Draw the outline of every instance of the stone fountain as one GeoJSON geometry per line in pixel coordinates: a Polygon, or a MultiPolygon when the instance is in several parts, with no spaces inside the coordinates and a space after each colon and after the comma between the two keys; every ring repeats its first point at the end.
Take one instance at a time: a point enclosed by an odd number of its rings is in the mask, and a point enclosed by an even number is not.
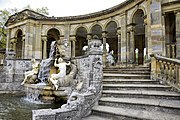
{"type": "Polygon", "coordinates": [[[102,68],[103,70],[102,61],[102,48],[101,50],[102,41],[95,36],[88,44],[88,50],[84,56],[76,57],[71,59],[66,56],[63,51],[63,47],[66,44],[60,44],[57,42],[52,42],[51,47],[51,51],[48,59],[42,60],[39,65],[33,67],[33,68],[38,68],[38,73],[34,74],[30,77],[26,77],[24,86],[26,87],[27,93],[27,98],[34,100],[39,100],[43,102],[55,102],[62,98],[67,98],[66,103],[61,106],[57,109],[40,109],[32,111],[32,116],[33,120],[41,120],[45,119],[50,120],[79,120],[84,117],[89,115],[91,113],[92,107],[96,104],[99,99],[101,95],[102,89],[102,81],[103,75],[102,68]],[[57,79],[53,77],[62,72],[61,71],[61,62],[63,63],[62,65],[67,64],[66,70],[66,74],[63,78],[57,79]],[[59,69],[56,68],[58,65],[59,69]]]}
{"type": "Polygon", "coordinates": [[[56,102],[62,99],[66,99],[68,95],[71,90],[76,84],[76,82],[75,77],[77,73],[77,67],[67,56],[63,54],[63,50],[62,49],[64,45],[55,41],[54,40],[51,44],[51,50],[50,48],[49,58],[42,60],[40,64],[39,62],[34,60],[34,63],[32,63],[32,69],[31,71],[25,72],[25,78],[23,82],[21,84],[25,86],[26,91],[26,95],[29,101],[38,101],[48,103],[56,102]],[[56,59],[60,59],[60,58],[64,60],[64,62],[68,62],[71,64],[69,65],[68,65],[66,71],[65,69],[66,75],[62,78],[58,78],[57,81],[61,81],[61,84],[57,84],[58,88],[56,90],[50,79],[52,74],[57,74],[63,71],[64,70],[59,70],[58,68],[54,66],[56,61],[54,60],[56,59]]]}

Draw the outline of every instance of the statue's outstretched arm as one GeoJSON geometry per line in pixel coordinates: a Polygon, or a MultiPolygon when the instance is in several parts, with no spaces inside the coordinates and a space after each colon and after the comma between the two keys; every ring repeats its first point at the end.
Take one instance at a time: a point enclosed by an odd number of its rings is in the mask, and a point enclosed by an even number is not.
{"type": "Polygon", "coordinates": [[[69,60],[68,63],[65,64],[69,66],[71,63],[69,60]]]}
{"type": "Polygon", "coordinates": [[[57,65],[57,59],[56,57],[54,64],[55,68],[57,65]]]}

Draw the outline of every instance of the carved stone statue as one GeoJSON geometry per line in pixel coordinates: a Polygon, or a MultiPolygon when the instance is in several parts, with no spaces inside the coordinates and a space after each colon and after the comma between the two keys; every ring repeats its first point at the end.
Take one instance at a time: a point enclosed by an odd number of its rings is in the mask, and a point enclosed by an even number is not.
{"type": "Polygon", "coordinates": [[[34,80],[37,80],[37,76],[39,71],[40,65],[40,63],[34,59],[31,60],[32,64],[32,70],[30,71],[28,71],[24,73],[25,75],[25,77],[22,83],[20,84],[22,85],[27,82],[30,83],[35,83],[36,81],[34,80]],[[27,81],[30,80],[32,81],[27,81]]]}
{"type": "Polygon", "coordinates": [[[57,59],[56,57],[54,64],[55,67],[58,67],[59,71],[60,72],[56,74],[52,74],[49,79],[55,87],[56,89],[57,90],[59,86],[59,83],[60,85],[65,78],[66,74],[66,65],[70,65],[70,61],[69,63],[67,63],[61,58],[57,59]],[[57,62],[58,59],[58,64],[57,62]]]}
{"type": "Polygon", "coordinates": [[[115,65],[115,62],[113,54],[114,51],[112,50],[109,54],[108,52],[107,61],[110,65],[115,65]]]}

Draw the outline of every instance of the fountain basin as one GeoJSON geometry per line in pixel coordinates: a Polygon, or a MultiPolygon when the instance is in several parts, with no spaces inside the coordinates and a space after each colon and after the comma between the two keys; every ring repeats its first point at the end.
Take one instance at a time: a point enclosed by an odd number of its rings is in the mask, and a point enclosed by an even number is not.
{"type": "Polygon", "coordinates": [[[24,84],[24,86],[26,90],[26,96],[27,98],[35,101],[39,101],[45,103],[51,103],[58,102],[62,100],[64,101],[67,100],[68,93],[67,93],[64,91],[70,89],[70,87],[61,87],[57,90],[53,89],[51,86],[44,84],[24,84]]]}

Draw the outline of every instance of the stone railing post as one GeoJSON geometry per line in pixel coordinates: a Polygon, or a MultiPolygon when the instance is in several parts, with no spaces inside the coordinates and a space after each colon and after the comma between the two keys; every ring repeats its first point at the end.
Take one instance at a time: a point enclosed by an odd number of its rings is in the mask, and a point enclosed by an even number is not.
{"type": "Polygon", "coordinates": [[[180,88],[180,65],[175,65],[175,75],[176,83],[180,88]]]}
{"type": "Polygon", "coordinates": [[[158,78],[160,75],[160,63],[157,59],[156,61],[156,77],[158,78]]]}
{"type": "Polygon", "coordinates": [[[168,73],[169,75],[168,67],[168,63],[166,62],[164,62],[165,70],[165,72],[164,77],[165,75],[164,79],[167,80],[168,80],[168,73]]]}
{"type": "Polygon", "coordinates": [[[157,74],[156,71],[157,67],[156,69],[156,59],[154,55],[151,55],[151,79],[156,79],[157,74]]]}

